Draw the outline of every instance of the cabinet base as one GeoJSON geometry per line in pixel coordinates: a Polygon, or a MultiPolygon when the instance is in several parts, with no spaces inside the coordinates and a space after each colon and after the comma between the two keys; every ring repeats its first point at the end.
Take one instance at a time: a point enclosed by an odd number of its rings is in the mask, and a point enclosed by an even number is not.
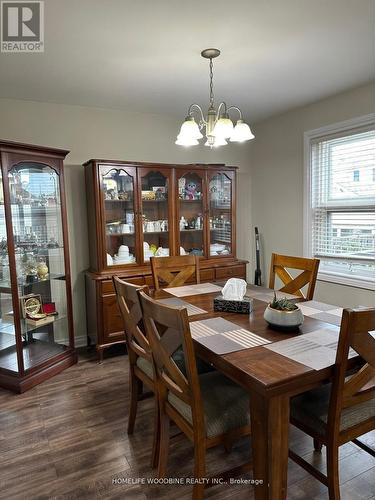
{"type": "Polygon", "coordinates": [[[0,373],[0,387],[19,393],[22,393],[28,390],[46,380],[56,375],[67,368],[77,363],[78,359],[77,354],[73,351],[68,352],[63,354],[60,359],[54,362],[51,365],[44,367],[37,371],[25,375],[21,377],[16,374],[12,375],[8,372],[1,370],[0,373]]]}

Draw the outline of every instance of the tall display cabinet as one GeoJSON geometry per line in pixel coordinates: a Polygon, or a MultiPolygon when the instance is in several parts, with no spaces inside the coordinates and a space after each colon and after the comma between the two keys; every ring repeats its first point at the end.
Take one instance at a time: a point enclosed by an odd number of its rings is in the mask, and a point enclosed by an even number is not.
{"type": "Polygon", "coordinates": [[[70,270],[64,184],[63,161],[68,151],[16,143],[0,141],[0,312],[0,386],[19,392],[25,391],[78,361],[74,350],[70,270]]]}
{"type": "Polygon", "coordinates": [[[190,253],[200,256],[201,281],[214,281],[235,277],[246,278],[246,261],[236,259],[236,213],[235,208],[236,168],[223,165],[175,165],[103,160],[94,159],[85,163],[89,232],[90,258],[91,266],[86,275],[87,321],[89,339],[95,344],[101,358],[104,349],[114,344],[125,342],[122,320],[118,309],[111,276],[116,275],[132,283],[152,285],[150,262],[150,256],[184,255],[190,253]]]}

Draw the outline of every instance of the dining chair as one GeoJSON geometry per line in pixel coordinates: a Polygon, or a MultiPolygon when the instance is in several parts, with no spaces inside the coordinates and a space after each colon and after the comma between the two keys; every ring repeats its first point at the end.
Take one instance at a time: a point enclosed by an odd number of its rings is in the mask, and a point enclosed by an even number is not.
{"type": "MultiPolygon", "coordinates": [[[[154,300],[142,291],[139,291],[147,334],[152,350],[156,371],[160,418],[160,435],[158,469],[159,478],[165,477],[166,473],[169,447],[169,427],[172,420],[194,445],[194,476],[196,480],[206,478],[206,462],[205,458],[207,449],[221,444],[225,446],[241,436],[250,435],[249,410],[249,398],[247,393],[239,386],[217,371],[199,375],[197,370],[193,342],[190,330],[186,308],[166,306],[154,300]],[[173,361],[172,355],[181,345],[185,356],[186,376],[173,361]]],[[[193,489],[193,500],[203,499],[204,485],[197,481],[193,489]]],[[[225,472],[220,476],[248,471],[251,465],[245,464],[235,470],[225,472]]]]}
{"type": "Polygon", "coordinates": [[[339,337],[333,378],[332,383],[299,395],[291,400],[291,423],[314,438],[315,449],[319,451],[322,445],[326,445],[327,455],[327,475],[323,474],[291,450],[289,452],[290,458],[304,468],[316,478],[328,487],[329,500],[340,500],[338,451],[340,446],[351,441],[375,457],[375,451],[356,438],[375,429],[375,338],[373,332],[375,328],[375,308],[369,309],[344,310],[339,337]],[[348,375],[349,362],[347,358],[354,349],[364,361],[360,369],[356,370],[354,374],[348,375]]]}
{"type": "MultiPolygon", "coordinates": [[[[143,384],[154,394],[156,394],[156,388],[153,365],[151,349],[149,342],[145,334],[142,316],[142,309],[138,294],[138,290],[142,290],[148,294],[148,287],[130,284],[122,280],[116,276],[113,276],[113,281],[119,307],[123,320],[128,352],[129,366],[130,406],[127,433],[133,435],[139,400],[143,398],[143,384]]],[[[159,413],[157,403],[157,398],[155,398],[155,410],[154,439],[152,451],[152,468],[156,467],[158,458],[159,428],[159,413]]],[[[185,361],[182,350],[178,349],[173,355],[173,360],[183,373],[185,373],[185,361]]],[[[197,359],[197,368],[199,373],[204,373],[214,370],[211,366],[201,360],[197,359]]]]}
{"type": "Polygon", "coordinates": [[[308,300],[312,300],[314,293],[320,260],[298,257],[281,255],[273,253],[271,258],[271,262],[269,288],[274,289],[276,276],[281,280],[284,286],[280,290],[280,291],[302,297],[308,300]],[[293,277],[289,272],[288,269],[301,270],[302,272],[297,277],[293,277]],[[303,293],[302,288],[308,284],[307,294],[303,293]]]}
{"type": "Polygon", "coordinates": [[[154,285],[155,289],[159,291],[160,285],[164,288],[181,286],[188,280],[194,276],[195,283],[200,283],[200,279],[199,258],[195,255],[186,255],[184,256],[158,257],[151,257],[150,259],[154,285]]]}
{"type": "MultiPolygon", "coordinates": [[[[119,307],[123,319],[128,353],[129,365],[130,407],[127,431],[128,434],[133,434],[136,418],[139,398],[141,400],[144,385],[154,394],[156,394],[155,378],[153,371],[153,363],[150,345],[144,333],[141,305],[137,291],[141,289],[144,293],[148,293],[148,287],[130,284],[122,280],[116,276],[113,276],[113,281],[119,307]]],[[[157,401],[155,397],[155,410],[154,437],[152,453],[152,467],[156,467],[158,456],[158,438],[159,419],[157,401]]]]}

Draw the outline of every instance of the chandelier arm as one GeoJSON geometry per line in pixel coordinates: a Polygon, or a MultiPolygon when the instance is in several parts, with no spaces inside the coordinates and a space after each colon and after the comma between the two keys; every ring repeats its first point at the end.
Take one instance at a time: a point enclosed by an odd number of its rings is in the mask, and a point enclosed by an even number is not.
{"type": "Polygon", "coordinates": [[[221,109],[223,106],[224,110],[224,114],[227,114],[228,111],[227,106],[227,105],[223,100],[219,105],[217,112],[217,119],[221,118],[220,117],[221,109]]]}
{"type": "Polygon", "coordinates": [[[238,119],[242,120],[243,118],[242,113],[239,107],[235,106],[231,106],[227,108],[227,110],[228,114],[231,109],[234,109],[239,112],[240,118],[238,119]]]}
{"type": "Polygon", "coordinates": [[[192,114],[193,108],[197,108],[199,110],[202,123],[205,125],[207,123],[204,117],[203,111],[199,104],[194,103],[190,105],[188,111],[188,116],[191,116],[192,114]]]}

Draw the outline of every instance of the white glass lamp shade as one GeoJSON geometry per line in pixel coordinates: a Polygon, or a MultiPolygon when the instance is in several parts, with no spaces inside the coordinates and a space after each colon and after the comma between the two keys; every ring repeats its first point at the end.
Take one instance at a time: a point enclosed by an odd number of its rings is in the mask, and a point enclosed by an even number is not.
{"type": "Polygon", "coordinates": [[[232,135],[230,137],[230,141],[233,142],[245,142],[245,141],[253,139],[255,137],[251,131],[250,127],[242,120],[238,120],[236,126],[234,127],[232,135]]]}
{"type": "Polygon", "coordinates": [[[193,140],[197,140],[202,138],[203,136],[200,131],[198,125],[195,121],[194,117],[190,116],[188,116],[182,124],[180,130],[179,134],[177,137],[178,141],[180,137],[182,139],[193,140]]]}
{"type": "Polygon", "coordinates": [[[208,140],[205,144],[205,146],[215,147],[214,148],[221,146],[224,146],[228,144],[227,142],[224,138],[220,137],[215,137],[213,144],[210,144],[210,143],[208,140]]]}
{"type": "Polygon", "coordinates": [[[230,138],[233,132],[233,124],[229,117],[222,117],[220,118],[219,118],[215,126],[213,131],[213,135],[218,138],[225,139],[230,138]]]}
{"type": "Polygon", "coordinates": [[[176,145],[186,146],[190,146],[199,145],[199,143],[197,139],[193,139],[185,136],[182,136],[182,138],[180,133],[177,137],[177,139],[175,142],[176,145]]]}

